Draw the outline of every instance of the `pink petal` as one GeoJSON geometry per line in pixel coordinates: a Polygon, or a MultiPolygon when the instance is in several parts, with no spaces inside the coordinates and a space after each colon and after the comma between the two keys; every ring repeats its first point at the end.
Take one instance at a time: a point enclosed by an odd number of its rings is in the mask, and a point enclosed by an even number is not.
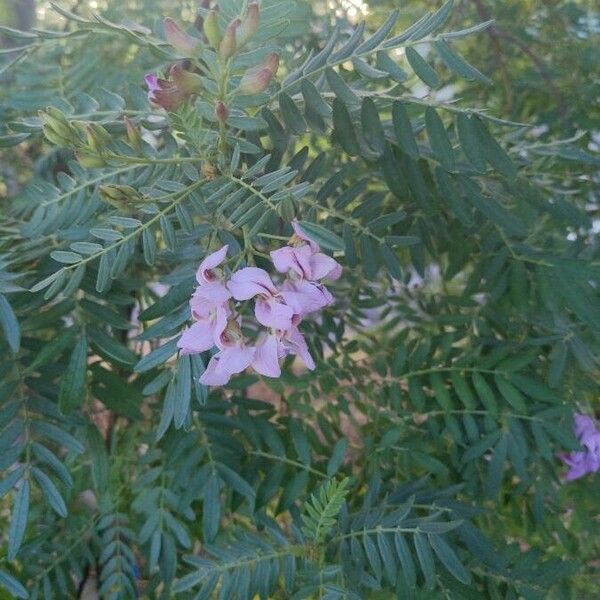
{"type": "Polygon", "coordinates": [[[144,80],[150,92],[152,92],[160,88],[157,75],[155,74],[150,73],[145,75],[144,80]]]}
{"type": "Polygon", "coordinates": [[[196,354],[208,350],[214,346],[214,324],[207,320],[203,320],[195,323],[182,334],[177,343],[178,348],[182,349],[182,354],[196,354]]]}
{"type": "Polygon", "coordinates": [[[291,224],[295,234],[299,238],[309,243],[309,245],[313,253],[320,252],[320,246],[309,238],[302,229],[297,220],[293,220],[291,224]]]}
{"type": "Polygon", "coordinates": [[[209,255],[201,262],[197,271],[196,278],[199,284],[212,282],[214,281],[207,272],[220,265],[225,259],[228,249],[228,245],[224,245],[221,249],[209,255]]]}
{"type": "Polygon", "coordinates": [[[278,378],[281,374],[281,370],[279,362],[280,346],[278,338],[274,335],[267,335],[256,347],[256,352],[252,364],[255,371],[264,376],[278,378]]]}
{"type": "Polygon", "coordinates": [[[218,354],[211,358],[205,371],[199,379],[200,383],[211,386],[218,386],[227,384],[231,377],[231,373],[219,368],[220,364],[220,358],[218,354]]]}
{"type": "Polygon", "coordinates": [[[315,363],[309,351],[308,346],[304,337],[297,327],[292,327],[286,334],[284,341],[286,348],[293,354],[297,355],[302,359],[309,370],[315,370],[315,363]]]}
{"type": "Polygon", "coordinates": [[[267,272],[262,269],[254,267],[246,267],[234,273],[228,283],[228,287],[233,296],[237,300],[247,300],[259,294],[268,296],[277,294],[277,290],[267,272]]]}
{"type": "Polygon", "coordinates": [[[224,370],[231,374],[236,374],[245,370],[251,363],[255,354],[255,348],[243,346],[240,345],[224,349],[219,352],[220,357],[219,364],[219,368],[224,370]]]}
{"type": "Polygon", "coordinates": [[[212,282],[201,285],[196,289],[190,300],[190,305],[193,317],[197,319],[208,317],[212,310],[216,307],[222,307],[231,298],[231,294],[225,285],[219,281],[212,282]]]}
{"type": "Polygon", "coordinates": [[[310,258],[312,255],[312,251],[308,245],[303,245],[299,247],[291,247],[287,246],[271,252],[271,257],[275,267],[280,273],[287,273],[291,271],[303,278],[312,279],[310,258]]]}
{"type": "Polygon", "coordinates": [[[287,304],[292,307],[293,311],[300,316],[315,312],[332,303],[334,299],[330,292],[322,285],[314,282],[303,280],[292,282],[286,282],[282,287],[281,294],[287,304]]]}
{"type": "Polygon", "coordinates": [[[267,299],[260,298],[255,301],[255,315],[258,322],[266,327],[271,327],[276,329],[287,330],[292,324],[292,318],[295,312],[291,307],[275,298],[272,297],[267,299]]]}
{"type": "Polygon", "coordinates": [[[310,279],[316,281],[327,278],[333,281],[341,277],[342,269],[341,265],[331,257],[328,256],[322,253],[315,253],[310,258],[311,275],[310,279]]]}

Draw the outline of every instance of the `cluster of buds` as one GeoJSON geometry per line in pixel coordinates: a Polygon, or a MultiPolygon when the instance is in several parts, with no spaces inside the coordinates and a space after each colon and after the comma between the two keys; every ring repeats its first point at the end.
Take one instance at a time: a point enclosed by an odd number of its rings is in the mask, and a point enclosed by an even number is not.
{"type": "Polygon", "coordinates": [[[211,10],[204,21],[203,26],[203,31],[208,43],[217,53],[219,58],[224,62],[233,56],[249,42],[258,30],[260,21],[260,8],[258,2],[250,2],[245,15],[243,19],[236,18],[228,24],[223,33],[220,28],[218,14],[216,10],[211,10]]]}
{"type": "Polygon", "coordinates": [[[106,166],[106,159],[102,156],[105,150],[112,142],[112,137],[100,123],[77,121],[69,121],[61,111],[53,107],[49,107],[44,111],[40,111],[39,115],[43,123],[43,131],[46,138],[53,144],[74,149],[76,157],[85,168],[97,168],[106,166]]]}
{"type": "Polygon", "coordinates": [[[285,277],[278,286],[264,269],[253,267],[245,267],[228,275],[222,266],[228,250],[227,245],[206,257],[199,266],[196,277],[198,285],[190,301],[191,313],[195,323],[185,331],[177,342],[182,354],[197,354],[217,347],[218,351],[214,354],[200,380],[202,384],[215,386],[226,385],[232,376],[250,368],[264,376],[278,378],[281,374],[280,360],[291,354],[299,356],[310,370],[314,369],[315,365],[299,325],[306,316],[315,314],[335,300],[332,295],[322,283],[323,279],[336,280],[341,276],[342,268],[333,258],[320,252],[319,246],[307,237],[298,224],[293,222],[294,233],[288,245],[270,253],[276,271],[285,277]],[[249,343],[242,332],[241,311],[242,305],[232,306],[233,301],[241,303],[254,299],[254,318],[260,331],[254,343],[249,343]]]}

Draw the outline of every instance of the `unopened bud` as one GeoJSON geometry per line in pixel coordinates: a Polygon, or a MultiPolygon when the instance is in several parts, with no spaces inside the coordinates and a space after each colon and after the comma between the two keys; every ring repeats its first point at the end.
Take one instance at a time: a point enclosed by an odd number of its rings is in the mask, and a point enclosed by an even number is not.
{"type": "Polygon", "coordinates": [[[243,76],[240,82],[239,91],[246,94],[255,94],[260,93],[266,90],[273,76],[272,72],[269,68],[264,67],[256,69],[249,69],[243,76]]]}
{"type": "Polygon", "coordinates": [[[227,27],[219,46],[219,55],[222,60],[226,60],[235,54],[237,48],[236,39],[236,32],[240,24],[240,20],[235,18],[227,27]]]}
{"type": "Polygon", "coordinates": [[[218,101],[215,105],[215,115],[218,121],[222,123],[226,122],[229,116],[229,110],[223,101],[218,101]]]}
{"type": "Polygon", "coordinates": [[[181,29],[177,23],[172,19],[167,17],[163,21],[165,36],[169,44],[178,52],[184,56],[194,56],[197,52],[200,46],[200,40],[189,35],[181,29]]]}
{"type": "Polygon", "coordinates": [[[71,125],[62,112],[52,107],[48,107],[46,112],[40,111],[39,115],[44,124],[44,129],[53,132],[60,137],[67,140],[71,140],[76,134],[71,125]]]}
{"type": "Polygon", "coordinates": [[[61,135],[55,131],[52,127],[48,125],[44,125],[43,130],[44,135],[48,141],[55,145],[63,147],[72,145],[70,138],[66,138],[61,135]]]}
{"type": "Polygon", "coordinates": [[[171,66],[169,73],[170,78],[177,88],[179,90],[185,94],[198,94],[202,89],[202,80],[200,76],[189,71],[184,70],[180,64],[176,63],[171,66]]]}
{"type": "Polygon", "coordinates": [[[258,31],[260,19],[260,10],[258,2],[251,2],[248,6],[247,12],[236,33],[236,40],[239,48],[240,47],[244,46],[255,34],[258,31]]]}
{"type": "Polygon", "coordinates": [[[81,165],[86,168],[100,168],[106,166],[105,160],[99,156],[94,154],[79,151],[75,153],[76,158],[81,165]]]}
{"type": "Polygon", "coordinates": [[[280,59],[278,53],[270,53],[265,59],[263,66],[267,68],[272,72],[273,76],[276,76],[279,66],[280,59]]]}
{"type": "Polygon", "coordinates": [[[133,148],[139,151],[142,149],[142,140],[141,135],[139,131],[132,121],[126,116],[124,116],[124,123],[126,128],[128,141],[133,148]]]}
{"type": "Polygon", "coordinates": [[[85,126],[85,131],[87,142],[90,148],[95,151],[100,151],[106,148],[111,143],[112,139],[109,133],[100,125],[96,123],[87,123],[85,126]]]}
{"type": "Polygon", "coordinates": [[[101,185],[98,189],[101,198],[108,203],[118,208],[122,208],[133,202],[139,201],[141,197],[139,193],[135,189],[130,186],[112,184],[114,185],[101,185]]]}
{"type": "Polygon", "coordinates": [[[211,10],[204,21],[203,30],[208,42],[213,48],[218,49],[222,39],[218,18],[218,14],[215,10],[211,10]]]}
{"type": "Polygon", "coordinates": [[[219,172],[217,167],[212,163],[208,162],[204,162],[201,167],[202,174],[207,181],[212,181],[218,176],[219,172]]]}

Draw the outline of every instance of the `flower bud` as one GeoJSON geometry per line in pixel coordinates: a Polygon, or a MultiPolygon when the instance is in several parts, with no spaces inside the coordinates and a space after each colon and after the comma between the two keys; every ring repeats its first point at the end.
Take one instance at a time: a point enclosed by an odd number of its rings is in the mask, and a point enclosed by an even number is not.
{"type": "Polygon", "coordinates": [[[260,67],[257,69],[249,69],[243,76],[240,82],[239,89],[240,92],[246,94],[255,94],[260,93],[266,90],[273,76],[272,71],[268,68],[264,67],[260,67]]]}
{"type": "Polygon", "coordinates": [[[219,172],[218,168],[214,164],[210,162],[204,162],[201,167],[202,174],[207,181],[212,181],[218,176],[219,172]]]}
{"type": "Polygon", "coordinates": [[[235,54],[237,48],[236,41],[236,32],[240,24],[240,20],[235,18],[227,27],[219,46],[219,56],[222,60],[226,60],[235,54]]]}
{"type": "Polygon", "coordinates": [[[113,185],[101,185],[98,189],[101,198],[108,203],[118,208],[126,207],[127,205],[140,200],[141,196],[132,186],[111,184],[113,185]]]}
{"type": "Polygon", "coordinates": [[[211,10],[205,20],[203,26],[203,31],[209,43],[213,48],[218,49],[222,39],[221,33],[218,20],[218,15],[215,10],[211,10]]]}
{"type": "Polygon", "coordinates": [[[263,66],[267,68],[272,72],[273,76],[276,76],[279,66],[280,59],[278,53],[270,53],[265,59],[263,66]]]}
{"type": "Polygon", "coordinates": [[[185,56],[192,56],[196,54],[200,45],[200,40],[189,35],[181,29],[177,23],[172,19],[167,17],[163,21],[165,36],[168,42],[176,51],[185,56]]]}
{"type": "Polygon", "coordinates": [[[260,18],[260,10],[258,2],[251,2],[248,6],[247,12],[236,33],[236,39],[238,47],[244,46],[254,35],[258,31],[260,18]]]}
{"type": "Polygon", "coordinates": [[[76,134],[71,125],[61,111],[52,107],[48,107],[45,112],[39,110],[39,115],[44,124],[44,129],[52,132],[58,136],[67,140],[71,140],[76,134]]]}
{"type": "Polygon", "coordinates": [[[128,141],[133,148],[139,151],[142,149],[142,140],[141,135],[139,131],[132,121],[126,116],[124,116],[124,123],[126,128],[128,141]]]}
{"type": "Polygon", "coordinates": [[[85,131],[87,142],[90,148],[95,151],[100,151],[102,150],[111,143],[112,139],[109,133],[100,125],[96,123],[87,123],[85,126],[85,131]]]}
{"type": "Polygon", "coordinates": [[[169,73],[170,78],[177,88],[182,92],[186,94],[198,94],[202,89],[202,80],[200,76],[189,71],[184,70],[180,64],[176,63],[171,66],[169,73]]]}
{"type": "Polygon", "coordinates": [[[229,110],[223,101],[218,101],[215,105],[215,115],[218,121],[222,123],[226,122],[229,116],[229,110]]]}
{"type": "Polygon", "coordinates": [[[106,163],[104,159],[97,155],[85,152],[79,151],[75,152],[75,156],[78,161],[83,167],[88,168],[100,168],[106,166],[106,163]]]}

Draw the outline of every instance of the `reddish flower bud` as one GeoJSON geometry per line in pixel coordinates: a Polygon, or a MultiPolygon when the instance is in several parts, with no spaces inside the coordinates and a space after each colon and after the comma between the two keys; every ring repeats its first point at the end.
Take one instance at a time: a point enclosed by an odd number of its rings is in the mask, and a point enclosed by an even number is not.
{"type": "Polygon", "coordinates": [[[235,54],[237,48],[236,39],[236,32],[240,24],[240,20],[235,18],[227,27],[219,46],[219,55],[222,60],[226,60],[235,54]]]}
{"type": "Polygon", "coordinates": [[[215,115],[218,121],[222,123],[226,122],[229,116],[229,110],[223,101],[218,101],[215,105],[215,115]]]}
{"type": "Polygon", "coordinates": [[[262,67],[257,69],[249,69],[243,76],[239,86],[239,91],[246,94],[254,94],[262,92],[266,90],[273,76],[273,74],[271,70],[265,67],[262,67]]]}
{"type": "Polygon", "coordinates": [[[258,2],[253,2],[249,4],[246,15],[237,30],[236,35],[236,40],[239,48],[247,43],[254,35],[258,31],[260,19],[260,10],[258,2]]]}
{"type": "Polygon", "coordinates": [[[185,33],[173,19],[167,17],[163,20],[165,36],[168,42],[176,51],[185,56],[192,56],[196,54],[200,44],[200,40],[185,33]]]}
{"type": "Polygon", "coordinates": [[[267,68],[272,72],[273,76],[276,76],[279,66],[280,59],[278,53],[270,53],[266,58],[263,64],[263,66],[267,68]]]}
{"type": "Polygon", "coordinates": [[[222,35],[220,29],[218,19],[218,15],[215,10],[211,10],[205,20],[203,26],[203,31],[209,43],[213,48],[218,49],[222,39],[222,35]]]}

